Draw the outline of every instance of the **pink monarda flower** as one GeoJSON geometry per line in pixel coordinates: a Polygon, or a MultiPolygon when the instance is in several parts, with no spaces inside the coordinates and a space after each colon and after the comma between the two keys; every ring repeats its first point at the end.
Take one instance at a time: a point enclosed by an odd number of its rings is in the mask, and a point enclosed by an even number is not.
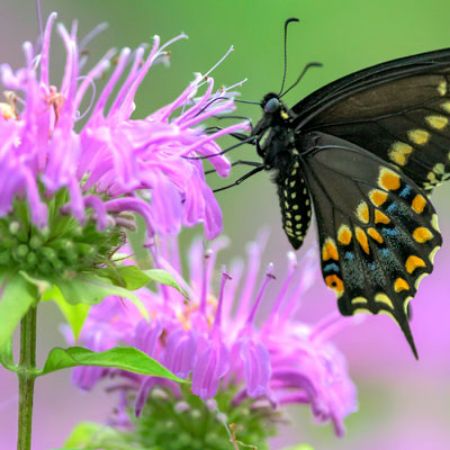
{"type": "MultiPolygon", "coordinates": [[[[235,262],[230,269],[221,271],[218,291],[212,287],[218,274],[215,265],[218,251],[226,245],[226,240],[222,238],[212,242],[206,253],[201,240],[194,243],[189,254],[189,281],[185,282],[181,276],[180,257],[176,243],[168,239],[162,240],[154,256],[158,266],[172,273],[187,293],[188,300],[174,290],[161,286],[157,293],[141,289],[140,297],[148,309],[151,320],[147,322],[133,306],[115,297],[109,297],[101,304],[93,307],[81,334],[80,343],[94,350],[105,350],[121,343],[137,347],[162,363],[180,377],[192,379],[191,392],[205,400],[232,392],[230,408],[246,403],[257,409],[259,404],[274,410],[285,404],[309,404],[316,419],[321,422],[332,421],[338,436],[344,433],[344,418],[357,409],[355,388],[348,374],[345,359],[329,340],[336,329],[353,320],[333,316],[312,327],[296,319],[296,310],[304,293],[314,281],[316,275],[312,265],[311,255],[305,257],[300,271],[293,254],[289,253],[289,267],[286,275],[275,281],[271,264],[258,287],[262,246],[256,242],[249,245],[247,267],[240,261],[235,262]],[[266,290],[269,285],[278,285],[277,290],[266,290]]],[[[112,376],[117,381],[111,389],[119,391],[133,401],[138,415],[146,404],[151,411],[153,403],[146,399],[155,388],[162,387],[169,390],[181,402],[185,393],[174,383],[108,369],[90,368],[77,368],[74,372],[74,382],[83,389],[90,389],[101,379],[112,376]]],[[[121,419],[130,406],[129,401],[123,401],[121,419]]]]}
{"type": "MultiPolygon", "coordinates": [[[[23,199],[28,207],[31,223],[41,230],[51,226],[55,208],[53,201],[59,193],[64,192],[58,199],[56,214],[72,215],[82,225],[93,219],[99,231],[115,225],[130,225],[130,219],[123,212],[137,213],[146,220],[148,235],[177,233],[181,227],[204,223],[207,239],[216,236],[222,228],[221,211],[211,189],[206,185],[202,161],[185,157],[216,154],[221,151],[215,140],[219,137],[247,127],[240,123],[209,135],[200,125],[208,118],[234,110],[231,95],[223,90],[213,92],[213,78],[200,75],[171,103],[141,120],[131,118],[135,108],[134,99],[137,90],[154,63],[166,56],[165,47],[184,36],[179,36],[161,47],[158,35],[154,37],[153,45],[145,55],[145,45],[133,51],[125,47],[111,63],[114,51],[109,52],[86,72],[81,71],[86,61],[76,39],[76,25],[69,31],[60,24],[57,29],[65,48],[66,57],[62,79],[56,83],[50,79],[50,41],[56,14],[51,14],[43,34],[41,53],[35,53],[30,42],[23,45],[27,66],[14,72],[7,64],[1,65],[0,78],[6,93],[6,102],[0,104],[0,217],[14,214],[15,199],[23,199]],[[95,97],[95,84],[100,77],[107,79],[103,90],[95,97]]],[[[224,156],[215,156],[209,160],[220,176],[228,176],[230,165],[224,156]]]]}

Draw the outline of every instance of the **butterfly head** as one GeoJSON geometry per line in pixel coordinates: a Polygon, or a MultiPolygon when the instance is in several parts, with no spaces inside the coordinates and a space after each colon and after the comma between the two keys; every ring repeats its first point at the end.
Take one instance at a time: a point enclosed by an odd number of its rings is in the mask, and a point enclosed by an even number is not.
{"type": "Polygon", "coordinates": [[[261,102],[261,106],[264,114],[264,118],[274,124],[281,122],[287,121],[290,117],[288,111],[286,107],[277,94],[273,93],[266,94],[261,102]]]}

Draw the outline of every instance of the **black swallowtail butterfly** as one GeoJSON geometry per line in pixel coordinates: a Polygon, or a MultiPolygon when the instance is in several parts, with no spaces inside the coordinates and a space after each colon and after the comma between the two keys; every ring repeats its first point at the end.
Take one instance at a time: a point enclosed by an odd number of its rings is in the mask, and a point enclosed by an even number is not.
{"type": "MultiPolygon", "coordinates": [[[[409,325],[409,302],[414,296],[421,280],[433,270],[433,260],[442,242],[437,216],[429,197],[434,187],[450,176],[450,48],[395,60],[353,73],[329,84],[314,92],[289,109],[281,100],[281,96],[297,84],[305,70],[294,85],[284,92],[267,94],[261,103],[263,116],[245,141],[254,144],[264,163],[240,162],[256,166],[238,182],[261,170],[274,170],[281,209],[283,228],[292,246],[297,249],[301,246],[314,210],[320,240],[322,272],[325,284],[336,292],[340,312],[346,316],[361,312],[386,313],[399,324],[417,359],[417,352],[409,325]]],[[[297,19],[289,19],[285,25],[285,56],[287,24],[297,19]]]]}

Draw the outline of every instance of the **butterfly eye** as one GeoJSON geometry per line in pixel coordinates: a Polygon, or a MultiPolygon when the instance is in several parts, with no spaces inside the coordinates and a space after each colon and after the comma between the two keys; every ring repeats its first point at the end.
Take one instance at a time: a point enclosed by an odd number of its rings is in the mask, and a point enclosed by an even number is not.
{"type": "Polygon", "coordinates": [[[264,106],[264,112],[269,113],[273,113],[277,111],[280,107],[280,102],[278,98],[274,97],[270,99],[269,99],[265,105],[264,106]]]}

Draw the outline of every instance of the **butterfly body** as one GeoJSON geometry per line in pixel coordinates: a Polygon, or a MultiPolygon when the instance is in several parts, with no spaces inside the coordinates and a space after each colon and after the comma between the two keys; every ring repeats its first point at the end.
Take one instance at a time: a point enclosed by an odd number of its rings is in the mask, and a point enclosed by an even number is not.
{"type": "Polygon", "coordinates": [[[363,312],[388,314],[399,324],[413,350],[417,354],[408,323],[408,306],[423,278],[432,271],[434,257],[442,242],[435,210],[428,197],[435,186],[450,177],[450,48],[384,63],[349,75],[314,92],[291,108],[287,107],[276,93],[267,94],[261,103],[264,115],[252,131],[258,152],[266,169],[275,171],[274,181],[277,186],[284,231],[295,250],[301,246],[311,219],[311,208],[315,212],[320,244],[322,272],[326,284],[336,293],[341,314],[348,315],[363,312]]]}

